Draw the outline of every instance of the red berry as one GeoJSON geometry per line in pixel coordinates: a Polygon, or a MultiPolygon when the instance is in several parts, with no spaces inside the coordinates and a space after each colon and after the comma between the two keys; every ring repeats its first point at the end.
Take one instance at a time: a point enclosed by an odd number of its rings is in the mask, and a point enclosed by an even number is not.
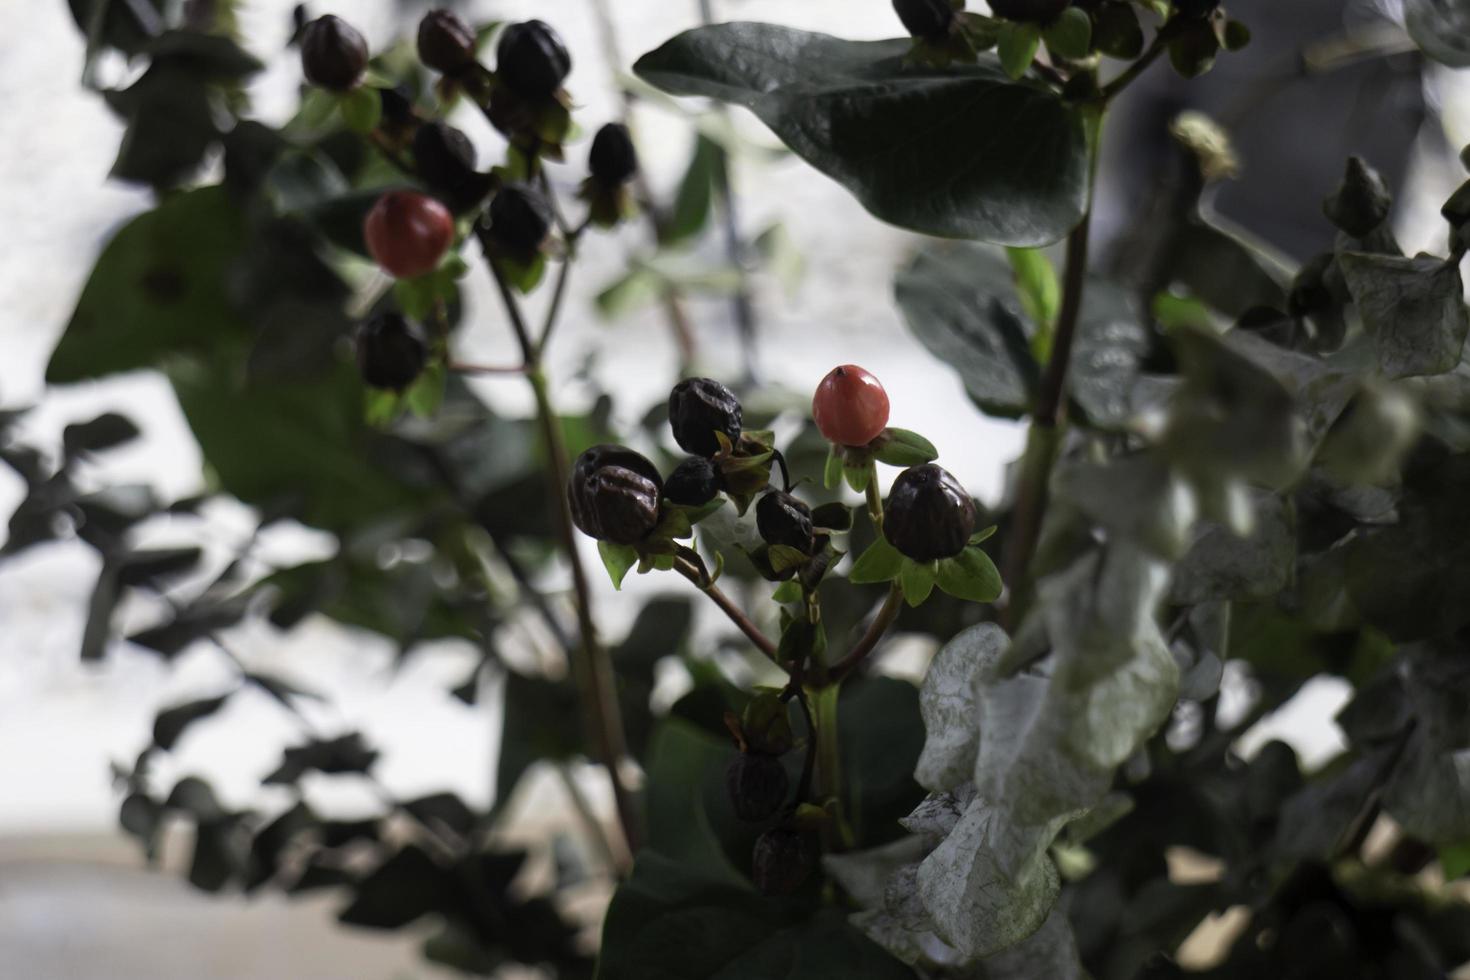
{"type": "Polygon", "coordinates": [[[829,442],[849,446],[862,446],[872,441],[886,428],[889,417],[890,405],[886,392],[874,375],[859,366],[849,364],[836,367],[820,383],[813,399],[812,409],[815,422],[820,432],[829,442]]]}
{"type": "Polygon", "coordinates": [[[412,278],[434,270],[454,238],[454,220],[448,209],[437,200],[415,191],[399,190],[383,194],[368,213],[364,223],[364,235],[369,253],[385,271],[396,278],[412,278]]]}

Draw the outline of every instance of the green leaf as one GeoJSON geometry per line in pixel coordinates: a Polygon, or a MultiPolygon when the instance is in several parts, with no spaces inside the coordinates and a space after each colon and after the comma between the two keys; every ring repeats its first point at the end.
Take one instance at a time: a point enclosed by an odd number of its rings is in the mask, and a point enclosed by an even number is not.
{"type": "Polygon", "coordinates": [[[230,694],[188,702],[160,712],[156,716],[153,729],[153,742],[159,748],[165,751],[171,751],[184,731],[195,722],[215,714],[228,701],[230,694]]]}
{"type": "Polygon", "coordinates": [[[1337,260],[1385,374],[1395,378],[1439,374],[1453,370],[1459,363],[1470,326],[1458,263],[1422,254],[1414,258],[1357,252],[1341,252],[1337,260]]]}
{"type": "Polygon", "coordinates": [[[998,530],[998,525],[991,525],[974,533],[968,540],[969,545],[977,545],[987,540],[995,535],[998,530]]]}
{"type": "Polygon", "coordinates": [[[1077,7],[1068,7],[1055,19],[1043,27],[1043,36],[1048,49],[1054,54],[1064,59],[1076,61],[1086,58],[1090,52],[1092,44],[1092,20],[1087,12],[1077,7]]]}
{"type": "Polygon", "coordinates": [[[879,438],[877,447],[873,454],[877,460],[889,465],[901,467],[908,467],[930,462],[938,458],[938,451],[929,440],[915,432],[897,428],[887,428],[879,438]]]}
{"type": "Polygon", "coordinates": [[[446,391],[447,375],[442,363],[436,363],[427,367],[404,393],[404,404],[416,415],[423,418],[432,418],[443,403],[446,391]]]}
{"type": "Polygon", "coordinates": [[[937,575],[937,583],[944,592],[957,598],[978,602],[994,602],[1001,595],[1003,584],[999,571],[986,553],[977,547],[968,546],[956,557],[940,560],[937,575]]]}
{"type": "Polygon", "coordinates": [[[764,24],[737,23],[706,26],[679,35],[635,64],[637,75],[672,94],[708,96],[748,107],[796,153],[847,188],[879,219],[923,233],[1032,246],[1059,240],[1080,220],[1088,195],[1086,137],[1081,112],[1038,83],[1009,81],[992,61],[940,70],[915,68],[904,64],[910,41],[856,42],[764,24]]]}
{"type": "MultiPolygon", "coordinates": [[[[1060,290],[1054,266],[1044,251],[1037,249],[1007,248],[1006,253],[1015,277],[1017,291],[1022,308],[1033,323],[1041,326],[1048,336],[1059,312],[1060,300],[1060,290]]],[[[1038,362],[1046,359],[1038,356],[1038,362]]]]}
{"type": "Polygon", "coordinates": [[[1430,58],[1454,68],[1470,67],[1470,4],[1463,0],[1404,0],[1403,7],[1405,25],[1411,37],[1430,58]]]}
{"type": "Polygon", "coordinates": [[[494,808],[503,811],[524,772],[539,760],[566,760],[584,751],[583,727],[580,721],[577,692],[573,684],[565,680],[556,681],[505,671],[503,717],[499,759],[497,764],[494,808]]]}
{"type": "Polygon", "coordinates": [[[804,601],[804,595],[801,586],[794,578],[781,583],[773,592],[772,601],[782,604],[789,604],[800,603],[804,601]]]}
{"type": "Polygon", "coordinates": [[[614,319],[655,304],[665,291],[666,285],[662,277],[646,266],[640,265],[631,269],[621,277],[604,288],[596,297],[595,303],[599,313],[606,318],[614,319]]]}
{"type": "Polygon", "coordinates": [[[777,544],[769,547],[767,551],[767,558],[773,570],[779,574],[800,566],[806,563],[809,559],[808,555],[796,548],[790,546],[777,544]]]}
{"type": "Polygon", "coordinates": [[[937,564],[933,562],[919,562],[904,558],[899,574],[899,579],[905,600],[910,607],[917,607],[927,600],[936,583],[938,571],[937,564]]]}
{"type": "Polygon", "coordinates": [[[1452,881],[1470,874],[1470,842],[1463,842],[1458,844],[1446,845],[1439,848],[1439,861],[1444,878],[1448,881],[1452,881]]]}
{"type": "Polygon", "coordinates": [[[912,971],[879,948],[848,924],[844,912],[791,899],[766,898],[747,887],[703,877],[698,869],[651,851],[640,855],[631,878],[616,890],[603,927],[598,980],[752,980],[779,977],[783,980],[825,980],[836,977],[853,980],[911,980],[912,971]]]}
{"type": "Polygon", "coordinates": [[[699,234],[707,224],[711,215],[715,189],[724,178],[725,158],[723,147],[700,132],[696,137],[691,159],[679,186],[675,199],[672,217],[663,231],[662,243],[671,246],[683,243],[699,234]]]}
{"type": "Polygon", "coordinates": [[[944,645],[931,661],[920,688],[919,703],[927,735],[923,749],[915,769],[915,777],[922,786],[933,792],[947,792],[972,778],[978,751],[980,735],[977,700],[979,679],[999,660],[1010,640],[1000,627],[992,623],[983,623],[964,630],[944,645]]]}
{"type": "Polygon", "coordinates": [[[1008,22],[1002,27],[998,42],[997,51],[1001,65],[1006,75],[1013,80],[1020,80],[1029,69],[1037,54],[1041,41],[1041,29],[1033,23],[1008,22]]]}
{"type": "Polygon", "coordinates": [[[156,365],[169,354],[184,351],[215,351],[221,341],[248,334],[228,295],[229,269],[243,248],[243,215],[221,185],[180,192],[122,227],[102,251],[86,283],[65,332],[48,363],[46,380],[53,384],[69,383],[156,365]]]}
{"type": "Polygon", "coordinates": [[[379,92],[376,88],[363,84],[354,88],[340,97],[342,115],[349,129],[360,134],[367,134],[376,129],[381,119],[382,111],[382,104],[379,92]]]}
{"type": "Polygon", "coordinates": [[[855,584],[872,584],[890,581],[898,577],[905,561],[904,556],[900,553],[880,534],[874,542],[856,560],[849,575],[849,581],[855,584]]]}
{"type": "Polygon", "coordinates": [[[1132,542],[1154,554],[1177,559],[1188,549],[1199,508],[1194,490],[1158,453],[1140,453],[1114,457],[1105,464],[1086,459],[1063,460],[1055,467],[1052,483],[1055,499],[1072,505],[1091,522],[1106,529],[1110,534],[1132,542]]]}
{"type": "Polygon", "coordinates": [[[785,224],[777,222],[759,234],[752,243],[758,254],[762,256],[766,267],[774,274],[789,297],[794,297],[805,273],[805,260],[793,237],[785,224]]]}
{"type": "Polygon", "coordinates": [[[598,550],[604,565],[615,588],[619,590],[627,573],[638,561],[638,554],[636,549],[628,545],[619,545],[604,541],[598,541],[598,550]]]}

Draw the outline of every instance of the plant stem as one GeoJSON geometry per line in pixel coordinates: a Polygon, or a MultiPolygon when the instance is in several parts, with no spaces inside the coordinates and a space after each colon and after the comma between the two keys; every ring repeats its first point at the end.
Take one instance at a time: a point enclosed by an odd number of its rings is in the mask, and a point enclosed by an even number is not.
{"type": "Polygon", "coordinates": [[[584,826],[584,831],[593,844],[609,870],[615,877],[621,874],[626,862],[619,859],[604,827],[595,814],[589,802],[579,786],[569,764],[563,761],[556,764],[555,768],[573,806],[584,826]]]}
{"type": "Polygon", "coordinates": [[[811,701],[816,727],[816,797],[820,806],[831,800],[837,801],[837,820],[839,825],[836,834],[828,835],[826,851],[842,850],[839,844],[846,841],[845,819],[843,815],[840,746],[838,739],[838,706],[840,686],[834,683],[806,692],[811,701]]]}
{"type": "Polygon", "coordinates": [[[881,494],[878,487],[876,463],[868,462],[868,480],[865,490],[866,505],[870,518],[879,534],[882,534],[883,514],[883,508],[881,494]]]}
{"type": "Polygon", "coordinates": [[[1134,81],[1163,54],[1174,33],[1171,22],[1166,22],[1156,33],[1148,49],[1122,72],[1102,88],[1098,94],[1098,99],[1105,104],[1110,101],[1134,81]]]}
{"type": "Polygon", "coordinates": [[[682,556],[676,559],[675,569],[704,593],[719,607],[737,628],[766,656],[774,662],[777,660],[777,647],[741,609],[710,580],[701,560],[698,565],[688,558],[682,556]]]}
{"type": "Polygon", "coordinates": [[[872,651],[896,619],[902,607],[902,587],[895,581],[891,586],[883,605],[862,636],[844,658],[829,669],[826,684],[834,687],[841,683],[872,651]]]}

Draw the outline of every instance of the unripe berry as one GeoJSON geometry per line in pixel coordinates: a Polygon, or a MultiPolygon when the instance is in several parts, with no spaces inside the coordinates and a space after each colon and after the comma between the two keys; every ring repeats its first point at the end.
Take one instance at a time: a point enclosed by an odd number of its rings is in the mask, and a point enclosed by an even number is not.
{"type": "Polygon", "coordinates": [[[575,525],[591,537],[617,544],[633,544],[645,537],[658,523],[662,481],[654,465],[639,453],[625,447],[604,444],[590,448],[579,456],[574,466],[568,489],[571,516],[575,525]]]}
{"type": "Polygon", "coordinates": [[[849,364],[836,367],[819,384],[812,402],[813,418],[821,434],[831,443],[848,446],[864,446],[886,429],[890,408],[888,396],[876,377],[861,367],[849,364]]]}
{"type": "Polygon", "coordinates": [[[559,36],[550,26],[538,19],[511,25],[504,30],[497,46],[496,76],[508,88],[525,99],[543,99],[551,97],[558,91],[571,69],[571,59],[559,36]]]}
{"type": "Polygon", "coordinates": [[[401,391],[417,380],[426,363],[428,354],[427,343],[419,327],[398,313],[384,313],[367,320],[359,327],[355,342],[357,363],[364,382],[372,387],[401,391]]]}
{"type": "Polygon", "coordinates": [[[720,492],[721,478],[719,471],[707,457],[691,456],[682,461],[671,473],[664,484],[664,497],[673,503],[688,506],[700,506],[712,500],[720,492]]]}
{"type": "Polygon", "coordinates": [[[687,452],[707,457],[713,457],[721,448],[716,433],[723,433],[733,445],[739,438],[742,426],[742,406],[731,390],[723,384],[708,378],[690,378],[679,382],[671,391],[668,408],[671,429],[677,444],[687,452]]]}
{"type": "Polygon", "coordinates": [[[1072,0],[987,0],[994,15],[1013,21],[1041,23],[1049,23],[1059,16],[1070,4],[1072,0]]]}
{"type": "Polygon", "coordinates": [[[884,511],[883,534],[900,553],[915,561],[926,562],[955,556],[965,548],[975,529],[976,511],[973,501],[951,474],[935,464],[924,464],[906,469],[894,482],[884,511]]]}
{"type": "Polygon", "coordinates": [[[789,781],[785,768],[775,756],[757,753],[742,753],[731,762],[726,771],[726,786],[736,817],[744,822],[759,823],[774,817],[785,802],[789,787],[789,781]]]}
{"type": "Polygon", "coordinates": [[[599,130],[593,141],[589,156],[589,170],[594,179],[606,187],[613,188],[623,185],[636,174],[638,167],[638,158],[626,126],[618,123],[608,123],[599,130]]]}
{"type": "Polygon", "coordinates": [[[756,507],[757,527],[761,537],[767,544],[787,546],[808,554],[812,551],[814,541],[811,509],[802,501],[789,493],[778,491],[771,491],[759,499],[756,507]]]}
{"type": "Polygon", "coordinates": [[[786,895],[796,891],[809,878],[817,863],[817,848],[811,835],[794,830],[774,829],[765,832],[755,842],[752,857],[752,878],[757,889],[765,895],[786,895]]]}
{"type": "Polygon", "coordinates": [[[364,223],[364,237],[369,253],[387,273],[398,278],[412,278],[433,271],[454,239],[454,219],[446,207],[433,198],[415,191],[397,190],[384,193],[369,211],[364,223]]]}
{"type": "Polygon", "coordinates": [[[489,233],[493,241],[507,253],[524,260],[533,257],[550,234],[554,216],[550,206],[540,192],[526,184],[511,184],[500,189],[491,201],[489,209],[489,233]]]}
{"type": "Polygon", "coordinates": [[[474,64],[476,59],[476,36],[474,30],[453,12],[445,9],[435,9],[427,13],[421,20],[417,34],[417,49],[420,61],[427,67],[442,74],[454,75],[474,64]]]}
{"type": "Polygon", "coordinates": [[[941,38],[949,32],[955,18],[955,10],[948,0],[893,0],[893,6],[904,27],[912,36],[922,38],[941,38]]]}
{"type": "Polygon", "coordinates": [[[354,87],[362,76],[368,61],[368,48],[363,36],[348,23],[333,15],[324,15],[307,24],[301,38],[302,68],[307,79],[314,84],[330,90],[345,91],[354,87]]]}

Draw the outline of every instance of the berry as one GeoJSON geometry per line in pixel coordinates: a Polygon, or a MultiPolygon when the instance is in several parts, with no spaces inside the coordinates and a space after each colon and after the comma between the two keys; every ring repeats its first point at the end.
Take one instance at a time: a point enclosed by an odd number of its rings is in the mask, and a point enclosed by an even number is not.
{"type": "Polygon", "coordinates": [[[538,19],[510,25],[503,31],[497,47],[497,77],[509,90],[526,99],[545,99],[555,94],[571,70],[571,59],[561,39],[551,27],[538,19]]]}
{"type": "Polygon", "coordinates": [[[926,562],[955,556],[964,549],[975,529],[976,511],[973,501],[951,474],[935,464],[924,464],[904,470],[893,484],[884,512],[883,532],[888,540],[900,553],[915,561],[926,562]]]}
{"type": "Polygon", "coordinates": [[[474,149],[467,136],[461,131],[439,120],[421,125],[415,134],[413,142],[413,153],[418,172],[427,185],[456,209],[464,209],[478,202],[488,190],[489,178],[476,170],[474,149]]]}
{"type": "Polygon", "coordinates": [[[757,526],[760,536],[770,545],[782,545],[794,548],[806,554],[811,552],[814,544],[812,516],[810,508],[803,501],[788,493],[780,491],[772,491],[762,496],[756,506],[757,526]]]}
{"type": "Polygon", "coordinates": [[[453,12],[445,9],[435,9],[427,13],[420,22],[417,34],[417,49],[420,61],[427,67],[442,74],[453,75],[475,64],[477,39],[474,30],[453,12]]]}
{"type": "Polygon", "coordinates": [[[789,787],[789,781],[785,768],[775,756],[757,753],[742,753],[731,762],[726,771],[726,786],[736,817],[744,822],[759,823],[774,817],[785,802],[789,787]]]}
{"type": "Polygon", "coordinates": [[[418,123],[411,96],[406,86],[400,86],[393,88],[383,88],[378,90],[382,114],[382,122],[386,128],[397,129],[407,129],[411,127],[417,127],[418,123]]]}
{"type": "Polygon", "coordinates": [[[755,842],[752,855],[752,877],[757,890],[767,895],[786,895],[796,891],[812,873],[817,864],[817,848],[811,836],[794,830],[774,829],[764,832],[755,842]]]}
{"type": "Polygon", "coordinates": [[[626,126],[618,123],[610,123],[603,126],[594,137],[589,156],[589,169],[593,178],[603,185],[610,188],[621,186],[631,179],[638,170],[638,158],[626,126]]]}
{"type": "Polygon", "coordinates": [[[371,208],[364,222],[364,236],[369,253],[387,273],[397,278],[412,278],[427,273],[436,267],[454,239],[454,219],[446,207],[433,198],[415,191],[398,190],[384,193],[371,208]]]}
{"type": "Polygon", "coordinates": [[[510,184],[498,191],[492,200],[489,209],[489,233],[493,241],[507,253],[522,259],[529,259],[538,251],[550,233],[554,217],[550,206],[540,192],[525,184],[510,184]]]}
{"type": "Polygon", "coordinates": [[[888,396],[876,377],[861,367],[849,364],[836,367],[820,383],[814,396],[812,406],[813,417],[820,432],[831,443],[848,446],[864,446],[881,434],[887,425],[890,407],[888,396]]]}
{"type": "Polygon", "coordinates": [[[428,347],[421,329],[399,313],[384,313],[367,320],[359,327],[355,342],[357,363],[364,382],[372,387],[401,391],[409,386],[422,372],[428,358],[428,347]]]}
{"type": "Polygon", "coordinates": [[[922,38],[941,38],[949,33],[955,17],[955,11],[948,0],[893,0],[893,6],[904,27],[912,36],[922,38]]]}
{"type": "Polygon", "coordinates": [[[733,445],[739,438],[742,426],[742,406],[731,390],[719,382],[706,378],[690,378],[680,382],[672,389],[668,407],[671,427],[677,444],[687,452],[711,458],[722,449],[715,433],[723,433],[733,445]]]}
{"type": "Polygon", "coordinates": [[[604,444],[592,447],[581,454],[575,463],[568,490],[572,520],[578,528],[593,538],[617,544],[632,544],[640,540],[658,524],[662,482],[657,470],[650,461],[637,452],[622,446],[604,444]]]}
{"type": "Polygon", "coordinates": [[[720,492],[721,478],[719,471],[709,459],[697,456],[691,456],[682,461],[667,478],[664,485],[664,497],[673,503],[689,506],[700,506],[712,500],[720,492]]]}
{"type": "Polygon", "coordinates": [[[1215,9],[1219,7],[1221,0],[1175,0],[1175,8],[1182,17],[1197,19],[1206,17],[1213,13],[1215,9]]]}
{"type": "Polygon", "coordinates": [[[997,16],[1013,21],[1043,23],[1049,23],[1061,14],[1070,4],[1072,0],[988,0],[993,13],[997,16]]]}
{"type": "Polygon", "coordinates": [[[307,24],[302,34],[301,47],[303,71],[309,81],[323,88],[339,91],[346,91],[356,86],[368,63],[368,48],[363,36],[348,23],[333,15],[325,15],[307,24]]]}

